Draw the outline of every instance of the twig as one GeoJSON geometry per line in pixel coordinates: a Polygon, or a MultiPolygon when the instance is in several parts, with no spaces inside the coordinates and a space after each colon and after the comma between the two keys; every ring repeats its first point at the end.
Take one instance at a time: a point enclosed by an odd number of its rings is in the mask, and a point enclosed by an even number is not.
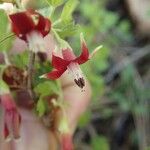
{"type": "Polygon", "coordinates": [[[34,66],[35,54],[31,51],[30,50],[29,57],[28,69],[28,73],[27,86],[27,90],[28,90],[31,97],[33,98],[32,84],[33,68],[34,66]]]}
{"type": "MultiPolygon", "coordinates": [[[[150,120],[148,119],[150,119],[148,111],[149,104],[147,99],[139,98],[139,101],[137,105],[143,106],[144,109],[145,107],[146,113],[144,112],[140,112],[140,114],[136,114],[135,112],[135,122],[139,127],[137,128],[137,132],[139,133],[139,146],[141,150],[146,149],[149,145],[150,144],[149,141],[150,133],[149,124],[150,120]],[[142,136],[142,139],[140,139],[141,138],[142,136]]],[[[135,68],[134,72],[135,70],[135,82],[137,83],[137,87],[144,91],[144,85],[140,75],[138,71],[135,68]]]]}
{"type": "Polygon", "coordinates": [[[113,67],[112,68],[108,73],[106,76],[106,81],[107,83],[111,82],[114,78],[116,74],[120,73],[124,68],[130,64],[134,64],[135,63],[140,59],[144,57],[149,54],[150,54],[150,46],[146,46],[146,47],[140,49],[135,52],[130,56],[125,57],[122,61],[118,63],[113,67]]]}

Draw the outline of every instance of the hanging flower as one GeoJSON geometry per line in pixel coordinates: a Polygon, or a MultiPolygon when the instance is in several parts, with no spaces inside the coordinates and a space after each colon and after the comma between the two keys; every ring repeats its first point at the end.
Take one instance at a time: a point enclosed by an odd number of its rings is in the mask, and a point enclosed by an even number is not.
{"type": "Polygon", "coordinates": [[[11,138],[18,139],[20,137],[19,132],[20,125],[21,119],[20,114],[19,114],[16,106],[11,95],[9,94],[5,94],[1,96],[1,102],[2,106],[4,109],[4,135],[5,139],[11,138]]]}
{"type": "Polygon", "coordinates": [[[48,73],[41,76],[39,77],[44,78],[46,78],[54,80],[59,78],[67,69],[71,75],[72,75],[75,82],[80,88],[83,88],[85,85],[85,83],[83,75],[79,65],[80,65],[88,61],[102,46],[97,47],[90,55],[89,52],[83,37],[82,34],[80,40],[81,42],[81,48],[82,52],[80,56],[78,57],[76,57],[72,50],[70,48],[62,49],[62,54],[63,58],[56,56],[53,52],[52,57],[52,65],[54,68],[54,70],[48,73]]]}
{"type": "Polygon", "coordinates": [[[9,16],[11,20],[12,30],[19,38],[27,42],[29,47],[29,50],[32,50],[33,52],[44,51],[44,38],[50,31],[51,27],[51,23],[48,19],[43,17],[42,15],[37,12],[33,10],[27,10],[27,11],[15,13],[10,15],[9,16]]]}
{"type": "Polygon", "coordinates": [[[0,103],[4,111],[4,116],[3,114],[4,120],[3,118],[4,122],[4,137],[6,140],[17,139],[20,137],[19,132],[20,128],[21,118],[20,114],[19,114],[15,103],[11,95],[9,90],[6,85],[3,81],[0,81],[1,88],[2,90],[0,92],[0,103]]]}

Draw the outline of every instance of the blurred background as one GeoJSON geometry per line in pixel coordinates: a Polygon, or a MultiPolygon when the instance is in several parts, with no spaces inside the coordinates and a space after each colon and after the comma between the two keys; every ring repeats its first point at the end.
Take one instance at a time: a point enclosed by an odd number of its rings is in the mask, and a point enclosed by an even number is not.
{"type": "MultiPolygon", "coordinates": [[[[82,67],[88,79],[90,80],[93,92],[92,100],[88,110],[81,118],[74,139],[77,149],[82,150],[150,150],[150,83],[149,85],[150,77],[150,72],[149,68],[150,60],[150,0],[81,0],[74,15],[76,22],[80,24],[79,30],[83,32],[87,41],[89,49],[92,51],[94,47],[99,46],[96,44],[102,44],[104,47],[96,55],[96,56],[82,67]]],[[[79,50],[80,48],[78,34],[77,35],[76,40],[69,39],[72,43],[73,48],[79,50]]]]}
{"type": "MultiPolygon", "coordinates": [[[[73,16],[77,25],[76,33],[72,32],[73,34],[72,38],[65,37],[65,32],[59,34],[67,39],[78,55],[80,52],[79,36],[80,32],[83,32],[90,51],[92,52],[94,48],[101,44],[104,46],[92,59],[82,66],[82,69],[89,80],[92,88],[92,99],[89,108],[80,118],[77,129],[74,136],[74,142],[77,150],[150,150],[150,75],[150,71],[149,67],[150,63],[150,0],[81,0],[73,16]]],[[[43,2],[39,0],[39,7],[43,2]]]]}

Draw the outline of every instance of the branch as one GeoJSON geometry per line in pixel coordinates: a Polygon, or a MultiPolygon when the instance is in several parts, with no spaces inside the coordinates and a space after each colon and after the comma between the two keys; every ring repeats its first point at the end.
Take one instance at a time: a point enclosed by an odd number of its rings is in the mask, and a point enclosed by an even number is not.
{"type": "Polygon", "coordinates": [[[141,48],[129,56],[125,57],[123,60],[112,67],[106,76],[106,82],[108,83],[112,81],[114,79],[115,75],[117,75],[119,73],[126,67],[130,64],[134,64],[140,59],[144,57],[149,54],[150,54],[150,46],[145,46],[147,47],[141,48]]]}
{"type": "Polygon", "coordinates": [[[29,57],[28,69],[28,73],[27,86],[27,90],[28,90],[30,95],[32,98],[33,100],[33,96],[32,85],[32,81],[33,71],[35,58],[35,54],[31,51],[30,50],[29,57]]]}

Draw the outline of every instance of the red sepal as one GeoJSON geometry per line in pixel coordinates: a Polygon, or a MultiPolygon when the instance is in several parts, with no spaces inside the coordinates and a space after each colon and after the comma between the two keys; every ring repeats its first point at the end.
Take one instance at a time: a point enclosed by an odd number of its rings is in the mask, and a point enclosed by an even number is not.
{"type": "Polygon", "coordinates": [[[49,32],[51,28],[51,22],[46,18],[45,18],[37,12],[36,12],[33,10],[26,10],[28,11],[20,12],[13,14],[9,15],[10,18],[12,22],[11,21],[12,27],[12,31],[21,39],[26,41],[27,40],[26,35],[31,32],[33,31],[37,31],[41,33],[43,36],[43,37],[47,35],[49,32]],[[38,18],[38,22],[36,23],[33,18],[33,17],[38,18]]]}
{"type": "Polygon", "coordinates": [[[67,49],[62,49],[62,54],[64,59],[68,61],[74,61],[72,60],[76,59],[76,57],[73,52],[70,48],[65,48],[67,49]]]}
{"type": "Polygon", "coordinates": [[[53,53],[52,56],[52,65],[55,69],[60,70],[66,68],[67,68],[68,64],[69,66],[70,61],[65,60],[59,57],[54,55],[53,53]]]}
{"type": "Polygon", "coordinates": [[[67,68],[63,68],[65,69],[58,70],[54,70],[46,74],[46,77],[49,79],[53,80],[57,79],[65,72],[67,68]]]}
{"type": "Polygon", "coordinates": [[[89,60],[89,52],[87,47],[85,41],[82,41],[81,46],[82,52],[80,56],[75,59],[75,62],[79,63],[77,64],[82,64],[89,60]]]}

